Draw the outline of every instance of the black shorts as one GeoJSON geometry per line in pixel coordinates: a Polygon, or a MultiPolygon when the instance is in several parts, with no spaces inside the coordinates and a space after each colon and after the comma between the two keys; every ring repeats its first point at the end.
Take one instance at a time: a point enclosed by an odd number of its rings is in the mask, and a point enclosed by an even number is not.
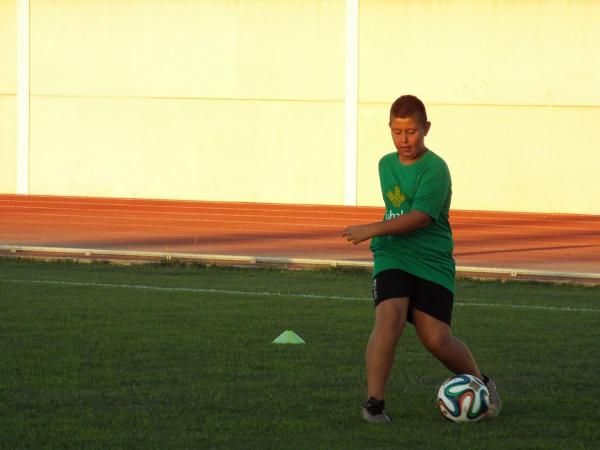
{"type": "Polygon", "coordinates": [[[389,269],[378,273],[373,280],[373,298],[376,307],[381,302],[391,298],[408,297],[410,302],[407,320],[412,323],[412,309],[417,309],[437,319],[446,323],[450,326],[453,306],[453,300],[454,296],[452,292],[439,284],[421,278],[398,269],[389,269]]]}

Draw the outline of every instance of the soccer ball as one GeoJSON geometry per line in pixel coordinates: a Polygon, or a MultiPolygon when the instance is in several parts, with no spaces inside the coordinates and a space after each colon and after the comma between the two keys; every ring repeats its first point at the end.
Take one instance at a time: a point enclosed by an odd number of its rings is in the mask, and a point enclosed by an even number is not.
{"type": "Polygon", "coordinates": [[[474,422],[484,418],[489,406],[489,391],[483,382],[479,379],[473,376],[465,374],[461,374],[447,379],[440,387],[438,393],[438,406],[441,413],[446,419],[455,422],[474,422]]]}

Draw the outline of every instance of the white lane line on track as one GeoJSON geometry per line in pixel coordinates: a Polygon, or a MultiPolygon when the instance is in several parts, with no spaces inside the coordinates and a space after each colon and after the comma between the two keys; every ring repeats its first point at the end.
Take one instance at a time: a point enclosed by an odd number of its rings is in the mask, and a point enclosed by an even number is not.
{"type": "MultiPolygon", "coordinates": [[[[83,214],[77,215],[49,213],[28,213],[14,213],[12,217],[19,216],[25,216],[29,218],[45,217],[45,221],[51,221],[52,225],[63,224],[67,225],[76,224],[81,225],[80,219],[97,219],[93,221],[83,222],[83,225],[89,225],[106,224],[110,226],[131,227],[143,226],[149,228],[189,228],[195,224],[236,224],[251,225],[286,226],[292,229],[300,227],[327,228],[341,229],[349,224],[348,222],[330,223],[323,223],[316,219],[315,222],[307,223],[290,222],[289,220],[302,219],[306,220],[310,218],[298,216],[294,217],[279,216],[281,217],[270,216],[268,217],[258,216],[264,219],[274,218],[283,220],[274,221],[236,220],[232,220],[213,218],[172,218],[168,217],[154,218],[150,218],[146,216],[138,217],[130,217],[123,221],[123,216],[107,216],[102,214],[96,215],[83,214]],[[178,223],[186,223],[185,225],[169,224],[173,222],[178,223]],[[149,222],[140,226],[139,222],[149,222]],[[72,220],[64,220],[66,218],[72,220]]],[[[326,221],[341,220],[338,218],[327,218],[326,221]]],[[[234,215],[230,217],[248,217],[234,215]]],[[[273,230],[269,229],[264,232],[269,232],[273,230]]],[[[8,223],[14,223],[13,219],[8,223]]],[[[35,223],[41,222],[36,219],[35,223]]]]}
{"type": "MultiPolygon", "coordinates": [[[[288,293],[272,291],[250,291],[226,289],[204,288],[169,287],[133,284],[85,282],[81,282],[58,280],[7,279],[0,279],[0,282],[23,284],[36,284],[81,287],[95,287],[115,289],[126,289],[149,290],[164,292],[175,292],[228,295],[255,296],[286,297],[308,299],[322,299],[345,300],[360,301],[371,300],[366,297],[327,295],[304,293],[288,293]]],[[[600,309],[591,308],[557,307],[539,305],[527,305],[488,303],[455,302],[455,306],[500,308],[567,312],[600,313],[600,309]]]]}
{"type": "MultiPolygon", "coordinates": [[[[85,219],[96,219],[82,223],[86,225],[104,225],[113,227],[132,228],[144,227],[154,229],[188,229],[196,224],[222,224],[235,225],[239,224],[255,226],[259,225],[286,227],[295,229],[299,227],[341,229],[347,226],[350,220],[337,217],[318,219],[311,223],[305,223],[289,222],[289,220],[307,219],[307,217],[299,216],[259,216],[262,220],[231,220],[218,218],[229,216],[218,214],[207,214],[202,218],[182,218],[168,217],[152,218],[145,215],[130,217],[126,220],[122,220],[123,216],[109,216],[102,214],[95,215],[85,214],[74,215],[70,214],[21,212],[13,214],[13,219],[9,219],[8,223],[13,224],[15,216],[24,216],[39,222],[36,218],[43,217],[54,225],[82,225],[76,220],[85,219]],[[271,221],[263,219],[279,219],[271,221]]],[[[513,238],[523,237],[527,239],[531,237],[531,233],[527,231],[519,231],[519,229],[533,228],[541,232],[545,230],[559,230],[563,232],[573,231],[600,234],[599,230],[594,229],[552,226],[498,225],[489,224],[481,227],[479,231],[485,229],[485,235],[509,236],[513,238]],[[500,231],[493,229],[501,227],[509,229],[500,231]]],[[[479,241],[480,237],[473,235],[472,231],[462,230],[460,226],[455,224],[454,234],[464,241],[479,241]]],[[[548,240],[556,245],[573,245],[572,241],[563,243],[555,242],[556,234],[545,233],[539,235],[544,241],[548,240]]],[[[252,231],[263,231],[270,234],[271,229],[264,230],[254,229],[252,231]]],[[[234,214],[228,217],[253,217],[234,214]]],[[[586,243],[595,243],[587,238],[586,243]]],[[[355,219],[359,222],[364,219],[355,219]]],[[[5,223],[1,219],[0,223],[5,223]]]]}
{"type": "Polygon", "coordinates": [[[138,213],[145,216],[160,215],[196,215],[201,216],[212,215],[216,216],[261,217],[287,218],[291,217],[302,218],[306,218],[310,215],[321,215],[321,219],[338,218],[343,217],[359,219],[366,217],[375,217],[380,218],[384,216],[384,211],[370,212],[350,212],[346,211],[275,209],[266,210],[257,210],[238,208],[199,208],[187,210],[162,210],[158,208],[154,209],[134,209],[139,207],[136,207],[111,209],[107,208],[74,208],[58,207],[36,206],[11,206],[5,208],[16,210],[11,214],[46,215],[63,215],[72,216],[81,212],[103,216],[107,213],[124,214],[134,214],[138,213]],[[292,213],[292,215],[285,213],[292,213]]]}
{"type": "Polygon", "coordinates": [[[35,204],[26,202],[20,203],[0,199],[0,206],[5,208],[33,210],[37,209],[50,210],[85,211],[123,211],[128,212],[133,208],[142,208],[137,210],[141,212],[170,213],[184,214],[189,213],[204,213],[208,211],[232,211],[245,212],[249,214],[266,213],[285,213],[290,212],[298,214],[314,213],[319,214],[331,214],[354,217],[368,215],[383,216],[386,210],[382,207],[365,207],[361,210],[345,209],[336,206],[302,205],[298,208],[284,205],[272,207],[255,207],[238,204],[225,205],[221,204],[217,205],[192,205],[188,206],[176,205],[159,205],[116,203],[79,203],[35,204]],[[89,208],[84,205],[93,206],[89,208]]]}
{"type": "MultiPolygon", "coordinates": [[[[90,219],[98,219],[104,222],[107,219],[122,219],[124,214],[128,215],[128,220],[151,222],[147,226],[161,227],[160,222],[217,223],[236,223],[266,225],[280,224],[286,226],[331,227],[346,227],[350,221],[364,221],[368,220],[375,221],[381,219],[380,215],[367,213],[360,216],[347,214],[329,213],[324,217],[316,218],[317,223],[289,223],[288,220],[307,220],[307,216],[294,211],[294,215],[258,214],[251,211],[246,214],[235,212],[229,214],[210,212],[178,212],[142,211],[129,209],[125,211],[119,210],[85,210],[86,214],[74,214],[72,210],[62,210],[54,212],[22,211],[11,213],[13,217],[35,218],[43,217],[47,220],[51,218],[90,219]],[[226,220],[230,218],[257,218],[262,220],[226,220]],[[176,217],[182,215],[187,217],[176,217]]],[[[548,225],[512,223],[508,224],[482,223],[477,224],[467,221],[453,220],[452,223],[455,234],[471,235],[475,229],[478,231],[485,230],[487,234],[509,235],[513,237],[520,235],[527,237],[531,236],[530,228],[542,232],[551,232],[557,230],[564,232],[571,231],[593,233],[600,233],[600,228],[586,226],[580,227],[558,224],[548,225]],[[460,228],[469,226],[469,230],[460,228]]],[[[69,224],[73,221],[64,221],[58,222],[53,219],[53,222],[69,224]]],[[[543,237],[552,237],[556,235],[547,234],[543,237]]],[[[122,226],[130,223],[123,221],[122,226]]],[[[92,225],[98,222],[87,222],[92,225]]]]}

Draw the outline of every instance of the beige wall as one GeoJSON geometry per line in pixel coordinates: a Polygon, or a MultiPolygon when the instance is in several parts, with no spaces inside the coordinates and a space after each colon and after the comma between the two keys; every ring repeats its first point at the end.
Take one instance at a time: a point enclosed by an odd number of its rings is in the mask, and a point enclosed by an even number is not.
{"type": "MultiPolygon", "coordinates": [[[[30,194],[44,194],[340,204],[344,201],[344,102],[345,0],[289,0],[206,1],[130,0],[115,2],[102,0],[30,0],[31,79],[30,194]]],[[[469,0],[406,2],[387,0],[360,1],[359,46],[359,96],[357,198],[360,205],[381,205],[376,166],[380,156],[393,150],[387,126],[389,104],[399,95],[413,92],[426,102],[433,125],[427,143],[450,163],[454,185],[453,208],[600,214],[600,151],[600,51],[600,1],[469,0]]],[[[15,1],[0,0],[0,61],[4,70],[0,71],[0,192],[16,191],[16,42],[15,1]]]]}
{"type": "Polygon", "coordinates": [[[342,197],[341,138],[331,133],[330,128],[341,129],[343,112],[336,103],[289,102],[238,100],[192,100],[132,98],[56,98],[40,97],[32,102],[32,127],[36,130],[31,142],[30,192],[69,195],[104,196],[302,203],[318,200],[323,203],[340,203],[342,197]],[[322,189],[323,178],[331,181],[331,188],[322,189]],[[319,154],[324,147],[330,150],[325,154],[319,154]]]}
{"type": "Polygon", "coordinates": [[[426,143],[448,161],[453,175],[455,209],[470,209],[589,213],[600,214],[600,136],[600,2],[594,1],[503,1],[401,2],[369,0],[361,3],[360,40],[360,91],[358,201],[361,205],[381,202],[377,184],[376,165],[380,155],[393,150],[386,126],[390,104],[399,94],[412,93],[422,98],[428,106],[432,128],[426,143]]]}
{"type": "Polygon", "coordinates": [[[338,1],[171,2],[166,0],[115,2],[83,0],[44,1],[31,0],[31,193],[275,202],[336,203],[343,202],[343,90],[344,2],[338,1]]]}
{"type": "Polygon", "coordinates": [[[16,160],[16,92],[17,88],[16,81],[16,0],[0,0],[0,192],[11,193],[16,193],[16,175],[17,171],[16,160]]]}

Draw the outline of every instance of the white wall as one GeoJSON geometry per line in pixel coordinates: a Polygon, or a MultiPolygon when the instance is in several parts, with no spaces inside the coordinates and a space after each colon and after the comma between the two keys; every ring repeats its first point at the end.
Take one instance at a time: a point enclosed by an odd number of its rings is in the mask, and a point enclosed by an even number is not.
{"type": "MultiPolygon", "coordinates": [[[[30,104],[29,193],[34,194],[168,198],[209,200],[341,204],[344,200],[345,0],[168,1],[30,0],[30,104]]],[[[597,149],[600,138],[600,1],[468,0],[405,2],[386,0],[361,0],[359,20],[359,63],[357,200],[360,205],[381,205],[376,165],[380,156],[393,150],[387,127],[389,104],[401,94],[412,93],[425,100],[433,126],[426,143],[447,160],[454,178],[454,209],[475,209],[600,214],[600,153],[597,149]]],[[[0,192],[16,192],[16,1],[0,0],[0,59],[4,70],[0,71],[0,192]]]]}
{"type": "Polygon", "coordinates": [[[454,1],[398,2],[371,0],[361,3],[360,89],[359,204],[375,204],[379,196],[375,167],[380,155],[393,149],[386,126],[390,104],[399,94],[412,93],[422,98],[428,106],[432,127],[426,143],[445,158],[450,165],[454,184],[453,208],[460,209],[589,213],[600,214],[600,151],[600,51],[600,1],[454,1]]]}

